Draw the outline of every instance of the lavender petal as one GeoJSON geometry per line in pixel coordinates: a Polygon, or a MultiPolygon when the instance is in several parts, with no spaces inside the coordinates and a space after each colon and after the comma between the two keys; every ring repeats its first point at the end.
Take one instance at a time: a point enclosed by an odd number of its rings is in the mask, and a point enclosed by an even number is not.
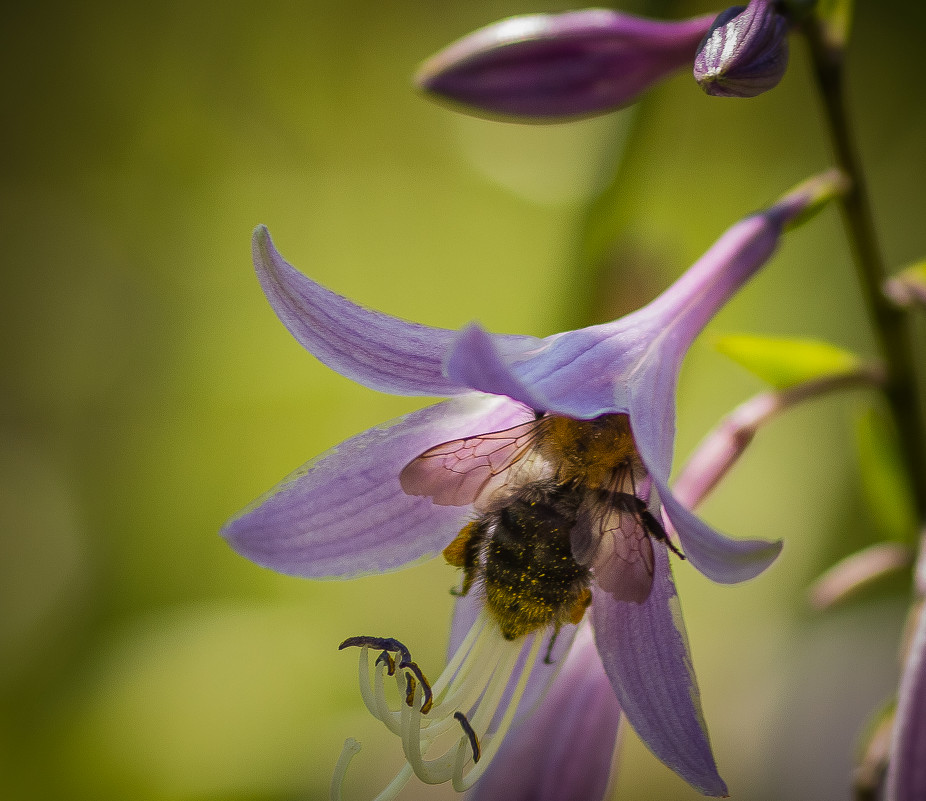
{"type": "MultiPolygon", "coordinates": [[[[556,673],[561,662],[570,652],[578,627],[573,625],[563,625],[560,630],[551,649],[549,642],[550,631],[541,646],[541,654],[550,654],[549,664],[543,658],[535,664],[524,689],[515,718],[515,725],[533,712],[556,673]]],[[[484,599],[475,589],[466,596],[458,597],[455,605],[447,657],[449,662],[484,608],[484,599]]],[[[489,730],[494,730],[498,725],[517,684],[517,679],[530,650],[531,641],[528,637],[524,642],[518,662],[506,689],[504,699],[489,730]]],[[[496,626],[496,622],[489,622],[489,626],[496,626]]],[[[496,635],[500,637],[500,631],[496,630],[496,635]]]]}
{"type": "Polygon", "coordinates": [[[737,583],[754,578],[766,570],[778,558],[783,546],[782,540],[772,541],[760,539],[732,539],[715,530],[679,503],[666,484],[654,478],[665,513],[677,533],[687,559],[702,573],[715,582],[727,584],[737,583]]]}
{"type": "Polygon", "coordinates": [[[506,398],[470,395],[433,405],[359,434],[309,462],[226,524],[221,533],[235,550],[256,563],[287,574],[308,577],[350,577],[391,570],[439,552],[454,538],[469,514],[468,508],[434,506],[428,498],[407,496],[399,484],[399,472],[408,461],[442,441],[507,427],[530,418],[530,411],[506,398]]]}
{"type": "Polygon", "coordinates": [[[605,795],[609,783],[620,717],[620,709],[598,655],[590,629],[587,625],[580,628],[565,663],[535,711],[509,732],[493,762],[468,795],[469,801],[600,801],[605,795]]]}
{"type": "Polygon", "coordinates": [[[443,363],[447,350],[459,334],[455,330],[435,328],[409,322],[362,307],[316,283],[287,263],[275,248],[266,227],[258,225],[253,238],[253,257],[259,281],[271,305],[283,323],[300,344],[325,364],[341,374],[369,388],[398,395],[450,396],[465,393],[468,389],[446,378],[443,372],[443,363]]]}
{"type": "Polygon", "coordinates": [[[708,796],[727,796],[727,788],[717,771],[702,713],[698,688],[691,660],[683,619],[665,547],[657,546],[654,582],[649,598],[642,604],[616,601],[608,593],[596,591],[592,607],[592,618],[597,646],[606,672],[625,715],[641,739],[656,756],[695,788],[708,796]]]}
{"type": "Polygon", "coordinates": [[[900,685],[891,751],[885,784],[886,788],[885,801],[919,801],[926,797],[926,710],[926,616],[921,609],[915,634],[909,651],[900,685]]]}
{"type": "Polygon", "coordinates": [[[680,503],[668,485],[674,437],[674,395],[675,379],[672,369],[660,370],[654,365],[646,385],[651,391],[634,397],[630,413],[632,432],[640,455],[652,479],[666,515],[677,533],[687,559],[702,573],[716,582],[730,584],[754,578],[770,566],[781,552],[782,542],[757,539],[732,539],[713,529],[680,503]]]}
{"type": "MultiPolygon", "coordinates": [[[[449,353],[446,366],[446,373],[451,380],[475,390],[488,393],[507,396],[536,410],[544,410],[542,399],[519,379],[511,370],[510,361],[502,351],[505,338],[488,333],[477,324],[471,323],[460,334],[449,353]]],[[[529,345],[539,345],[539,340],[533,340],[529,345]]]]}

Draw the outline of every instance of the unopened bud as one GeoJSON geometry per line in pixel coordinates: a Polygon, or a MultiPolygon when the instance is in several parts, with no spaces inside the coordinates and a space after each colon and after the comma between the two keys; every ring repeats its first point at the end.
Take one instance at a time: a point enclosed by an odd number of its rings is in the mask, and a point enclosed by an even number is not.
{"type": "Polygon", "coordinates": [[[926,306],[926,259],[925,259],[908,267],[887,281],[884,286],[884,291],[887,296],[898,305],[902,307],[921,306],[926,306]]]}
{"type": "Polygon", "coordinates": [[[552,121],[610,111],[630,104],[646,90],[692,62],[698,46],[713,22],[711,15],[683,21],[658,21],[602,9],[594,9],[553,15],[541,14],[515,17],[481,28],[443,50],[423,64],[415,80],[422,89],[475,115],[539,121],[552,121]]]}
{"type": "Polygon", "coordinates": [[[771,89],[779,83],[785,72],[788,60],[788,21],[776,8],[776,4],[771,0],[751,0],[748,6],[736,6],[728,9],[719,15],[700,45],[694,64],[694,77],[706,94],[725,97],[753,97],[771,89]]]}

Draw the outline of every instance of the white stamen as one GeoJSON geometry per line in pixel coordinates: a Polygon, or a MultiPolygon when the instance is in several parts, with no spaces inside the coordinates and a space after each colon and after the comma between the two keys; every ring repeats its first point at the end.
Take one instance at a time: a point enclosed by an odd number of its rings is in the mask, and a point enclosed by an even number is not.
{"type": "Polygon", "coordinates": [[[450,661],[433,687],[436,696],[442,693],[446,685],[456,674],[464,660],[481,634],[488,620],[485,615],[480,614],[470,629],[463,641],[457,649],[450,661]]]}
{"type": "MultiPolygon", "coordinates": [[[[336,765],[330,788],[329,801],[343,801],[341,791],[347,769],[352,759],[361,749],[360,743],[352,738],[348,738],[345,743],[336,765]]],[[[386,787],[371,801],[392,801],[404,787],[413,774],[411,766],[406,764],[386,787]]]]}
{"type": "Polygon", "coordinates": [[[329,795],[330,801],[342,801],[341,791],[348,766],[355,755],[361,750],[361,746],[359,742],[353,738],[348,738],[345,742],[335,767],[331,782],[329,795]]]}
{"type": "Polygon", "coordinates": [[[383,685],[384,679],[383,675],[388,666],[382,661],[377,661],[373,669],[375,673],[372,677],[368,656],[369,646],[365,645],[361,649],[361,653],[359,665],[359,682],[362,699],[369,712],[376,718],[383,722],[391,732],[397,735],[401,733],[399,712],[390,708],[386,700],[383,685]]]}
{"type": "Polygon", "coordinates": [[[450,779],[453,762],[456,756],[456,752],[453,747],[437,758],[426,761],[423,756],[434,739],[428,735],[422,736],[422,716],[420,712],[420,688],[417,687],[413,706],[402,709],[403,719],[402,743],[406,758],[417,776],[424,782],[430,784],[442,784],[450,779]]]}
{"type": "Polygon", "coordinates": [[[506,649],[491,675],[483,698],[479,703],[476,713],[472,716],[470,723],[475,731],[488,731],[498,708],[517,662],[523,644],[519,644],[517,648],[506,649]]]}
{"type": "Polygon", "coordinates": [[[371,684],[371,675],[368,657],[369,647],[365,645],[361,649],[358,674],[359,685],[362,698],[366,707],[373,715],[378,717],[375,708],[375,704],[371,684]]]}
{"type": "Polygon", "coordinates": [[[499,726],[492,736],[487,746],[484,750],[479,763],[464,777],[461,770],[460,781],[454,780],[453,785],[455,790],[462,792],[469,789],[482,775],[494,757],[510,727],[526,687],[527,681],[538,656],[543,637],[541,632],[535,635],[530,652],[520,676],[517,685],[499,726]]]}
{"type": "MultiPolygon", "coordinates": [[[[399,711],[391,708],[386,700],[384,686],[386,667],[381,661],[376,667],[374,682],[374,695],[375,709],[368,708],[375,717],[382,721],[393,734],[399,735],[401,731],[401,715],[399,711]]],[[[397,680],[402,675],[400,671],[396,670],[397,680]]]]}
{"type": "MultiPolygon", "coordinates": [[[[503,638],[496,624],[482,611],[431,690],[432,706],[426,713],[421,711],[427,696],[422,680],[423,674],[415,668],[401,667],[402,661],[410,659],[407,650],[398,654],[394,676],[400,698],[397,710],[385,699],[386,659],[380,658],[370,670],[370,643],[362,645],[359,676],[363,700],[369,711],[400,737],[407,764],[389,785],[374,801],[390,801],[413,773],[427,784],[438,784],[450,781],[458,792],[466,790],[484,773],[513,722],[544,641],[549,632],[539,631],[530,636],[529,650],[525,653],[526,640],[510,641],[503,638]],[[436,748],[438,739],[443,740],[442,749],[432,758],[425,758],[429,751],[436,748]],[[409,676],[414,678],[414,689],[409,700],[407,692],[409,676]]],[[[337,764],[331,790],[331,801],[340,801],[340,790],[350,759],[360,749],[355,741],[349,740],[337,764]]]]}
{"type": "MultiPolygon", "coordinates": [[[[466,661],[446,689],[446,693],[438,706],[437,715],[452,720],[454,711],[472,708],[483,694],[486,685],[495,671],[505,650],[506,642],[499,637],[487,636],[480,638],[467,656],[466,661]]],[[[441,680],[447,675],[448,671],[442,673],[441,680]]]]}
{"type": "Polygon", "coordinates": [[[468,762],[472,755],[463,746],[457,749],[451,780],[454,789],[463,781],[463,772],[468,762]]]}

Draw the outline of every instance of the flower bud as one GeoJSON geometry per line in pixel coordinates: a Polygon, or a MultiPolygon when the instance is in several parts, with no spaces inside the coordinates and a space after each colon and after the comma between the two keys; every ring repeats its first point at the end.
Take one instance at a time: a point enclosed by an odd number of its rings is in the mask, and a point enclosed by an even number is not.
{"type": "Polygon", "coordinates": [[[725,97],[754,97],[776,86],[784,75],[788,59],[788,21],[777,11],[773,0],[751,0],[748,6],[734,6],[720,14],[700,45],[694,64],[694,77],[707,94],[725,97]]]}
{"type": "Polygon", "coordinates": [[[487,26],[459,40],[428,60],[421,68],[415,80],[422,89],[475,115],[541,121],[551,121],[606,112],[631,104],[642,92],[693,61],[698,45],[714,22],[710,16],[675,22],[651,20],[609,10],[595,9],[552,15],[541,14],[515,17],[487,26]]]}
{"type": "Polygon", "coordinates": [[[917,305],[922,307],[926,305],[926,259],[911,265],[893,277],[887,280],[884,286],[884,291],[888,298],[902,308],[907,308],[917,305]]]}

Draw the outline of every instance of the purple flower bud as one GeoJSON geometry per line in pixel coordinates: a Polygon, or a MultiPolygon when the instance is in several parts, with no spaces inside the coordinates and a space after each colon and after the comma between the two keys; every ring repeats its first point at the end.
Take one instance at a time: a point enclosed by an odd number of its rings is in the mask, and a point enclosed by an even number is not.
{"type": "Polygon", "coordinates": [[[713,22],[710,16],[675,22],[651,20],[609,10],[595,9],[552,15],[543,14],[513,17],[475,31],[429,59],[421,68],[415,80],[425,91],[464,107],[463,111],[480,116],[554,120],[610,111],[630,104],[644,91],[693,61],[697,48],[713,22]]]}
{"type": "Polygon", "coordinates": [[[751,0],[748,6],[734,6],[720,14],[699,47],[693,70],[695,79],[707,94],[725,97],[753,97],[771,89],[779,83],[787,67],[788,55],[788,22],[776,9],[776,4],[770,0],[751,0]]]}

